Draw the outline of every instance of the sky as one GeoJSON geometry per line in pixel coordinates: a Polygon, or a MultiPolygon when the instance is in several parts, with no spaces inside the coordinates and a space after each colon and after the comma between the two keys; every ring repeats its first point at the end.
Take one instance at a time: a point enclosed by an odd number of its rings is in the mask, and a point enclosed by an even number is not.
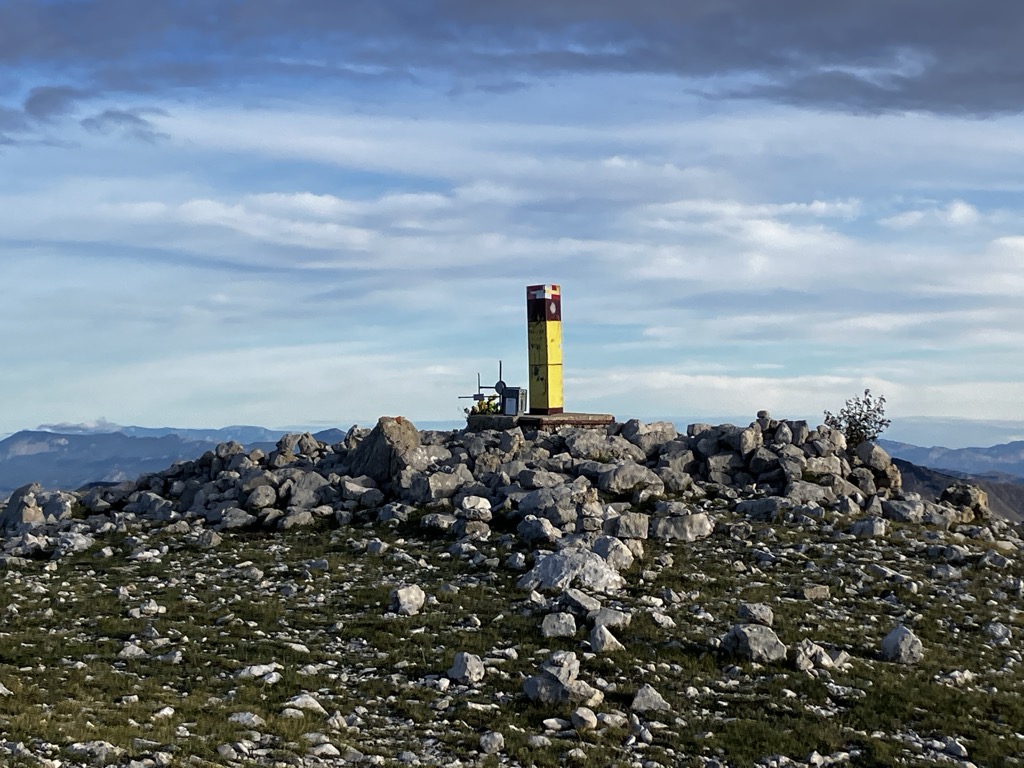
{"type": "Polygon", "coordinates": [[[514,4],[466,0],[0,0],[0,434],[45,423],[97,420],[148,426],[342,426],[394,413],[421,420],[457,420],[481,377],[527,385],[525,287],[538,282],[562,285],[566,409],[645,418],[724,415],[748,421],[759,411],[816,422],[866,388],[885,397],[894,440],[901,424],[934,427],[920,442],[956,446],[968,421],[1003,424],[1002,438],[1024,435],[1024,85],[1024,5],[1016,0],[772,0],[519,0],[514,4]]]}

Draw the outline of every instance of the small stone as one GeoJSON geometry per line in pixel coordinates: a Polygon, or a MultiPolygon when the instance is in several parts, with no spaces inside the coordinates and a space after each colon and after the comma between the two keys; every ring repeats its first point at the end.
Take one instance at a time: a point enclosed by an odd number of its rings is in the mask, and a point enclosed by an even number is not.
{"type": "Polygon", "coordinates": [[[571,637],[575,636],[577,629],[575,618],[571,613],[563,612],[557,612],[546,615],[542,621],[541,628],[543,638],[567,637],[571,637]]]}
{"type": "Polygon", "coordinates": [[[631,707],[633,711],[641,712],[650,711],[668,711],[672,708],[655,688],[648,684],[644,684],[637,692],[634,697],[631,707]]]}
{"type": "Polygon", "coordinates": [[[118,658],[125,659],[135,659],[144,658],[148,656],[147,652],[136,643],[128,642],[118,654],[118,658]]]}
{"type": "Polygon", "coordinates": [[[888,524],[886,520],[880,517],[872,516],[854,522],[851,526],[850,533],[858,538],[865,539],[880,537],[885,536],[888,530],[888,524]]]}
{"type": "Polygon", "coordinates": [[[571,713],[571,721],[574,727],[577,731],[592,730],[596,729],[598,722],[597,716],[592,709],[585,707],[579,707],[571,713]]]}
{"type": "Polygon", "coordinates": [[[233,761],[238,759],[238,755],[235,749],[229,744],[225,743],[218,746],[216,750],[219,756],[227,760],[233,761]]]}
{"type": "Polygon", "coordinates": [[[426,596],[423,590],[418,585],[412,585],[393,589],[390,594],[391,607],[394,612],[400,615],[411,616],[418,614],[425,602],[426,596]]]}
{"type": "Polygon", "coordinates": [[[961,758],[968,758],[968,751],[964,745],[957,739],[951,737],[947,737],[944,741],[944,752],[954,757],[961,758]]]}
{"type": "Polygon", "coordinates": [[[785,659],[787,652],[786,646],[781,642],[773,630],[768,627],[757,624],[737,624],[722,638],[721,645],[722,650],[729,654],[753,661],[762,662],[771,662],[785,659]]]}
{"type": "Polygon", "coordinates": [[[884,660],[902,664],[914,664],[921,660],[924,654],[923,645],[914,633],[903,625],[899,625],[892,629],[881,642],[881,655],[884,660]]]}
{"type": "Polygon", "coordinates": [[[447,677],[452,680],[464,684],[474,684],[482,680],[485,674],[485,668],[479,656],[465,652],[458,652],[455,656],[453,666],[447,671],[447,677]]]}
{"type": "Polygon", "coordinates": [[[309,750],[310,754],[321,759],[326,758],[333,758],[341,756],[341,752],[337,747],[330,743],[324,743],[316,746],[309,750]]]}
{"type": "Polygon", "coordinates": [[[302,693],[285,702],[285,706],[302,710],[320,715],[326,716],[327,713],[323,706],[311,695],[307,693],[302,693]]]}
{"type": "Polygon", "coordinates": [[[737,612],[739,618],[751,623],[760,624],[769,627],[773,626],[774,615],[773,610],[767,604],[761,603],[753,603],[741,602],[737,612]]]}
{"type": "Polygon", "coordinates": [[[827,600],[830,596],[830,589],[827,585],[807,584],[800,591],[801,596],[805,599],[811,601],[816,601],[827,600]]]}
{"type": "Polygon", "coordinates": [[[228,718],[229,722],[235,723],[244,727],[254,729],[258,729],[264,727],[267,723],[262,717],[251,712],[241,712],[233,714],[228,718]]]}
{"type": "Polygon", "coordinates": [[[479,741],[480,749],[484,754],[495,754],[501,751],[504,747],[504,737],[500,732],[490,731],[481,736],[479,741]]]}
{"type": "Polygon", "coordinates": [[[591,632],[589,639],[592,650],[597,653],[606,653],[625,650],[623,645],[612,633],[605,624],[597,624],[591,632]]]}

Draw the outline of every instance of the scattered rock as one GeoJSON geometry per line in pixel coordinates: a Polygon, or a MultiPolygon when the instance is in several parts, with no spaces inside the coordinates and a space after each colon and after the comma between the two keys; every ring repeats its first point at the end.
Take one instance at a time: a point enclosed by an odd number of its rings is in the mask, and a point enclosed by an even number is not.
{"type": "Polygon", "coordinates": [[[481,752],[488,755],[496,754],[504,749],[504,737],[500,732],[490,731],[481,735],[479,742],[481,752]]]}
{"type": "Polygon", "coordinates": [[[901,624],[891,630],[881,642],[881,655],[884,660],[901,664],[915,664],[923,658],[924,652],[923,645],[920,640],[911,630],[901,624]]]}
{"type": "Polygon", "coordinates": [[[447,673],[447,677],[456,682],[472,685],[482,680],[485,674],[485,667],[479,656],[465,652],[458,652],[454,658],[454,663],[447,673]]]}
{"type": "Polygon", "coordinates": [[[393,589],[390,594],[391,606],[391,610],[396,613],[403,616],[412,616],[418,614],[425,602],[426,596],[422,588],[416,585],[411,585],[393,589]]]}
{"type": "Polygon", "coordinates": [[[630,707],[634,712],[665,711],[671,711],[670,705],[654,687],[649,684],[644,684],[636,693],[630,707]]]}
{"type": "Polygon", "coordinates": [[[787,654],[786,646],[781,642],[773,630],[766,626],[759,624],[735,624],[721,641],[722,650],[729,654],[755,662],[772,662],[785,659],[787,654]]]}

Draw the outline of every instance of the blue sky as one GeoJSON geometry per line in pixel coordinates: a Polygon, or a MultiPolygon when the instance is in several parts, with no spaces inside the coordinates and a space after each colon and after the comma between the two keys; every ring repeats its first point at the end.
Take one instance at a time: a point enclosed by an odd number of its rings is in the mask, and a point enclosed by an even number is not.
{"type": "Polygon", "coordinates": [[[817,419],[866,387],[886,396],[890,417],[942,424],[933,441],[957,444],[949,419],[1024,421],[1024,123],[1022,108],[1024,6],[1016,2],[723,0],[684,3],[641,0],[350,2],[67,0],[5,0],[0,12],[0,431],[98,418],[143,425],[343,425],[388,413],[433,420],[457,419],[479,371],[490,380],[503,358],[506,381],[526,384],[525,285],[562,283],[567,407],[627,416],[752,416],[763,407],[782,417],[817,419]]]}

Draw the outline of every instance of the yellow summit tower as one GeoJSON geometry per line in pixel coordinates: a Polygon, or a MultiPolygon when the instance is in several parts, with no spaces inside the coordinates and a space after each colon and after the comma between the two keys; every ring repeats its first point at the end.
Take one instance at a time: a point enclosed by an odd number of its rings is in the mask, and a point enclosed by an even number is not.
{"type": "Polygon", "coordinates": [[[564,412],[561,317],[561,297],[559,285],[546,284],[527,286],[528,351],[529,365],[529,413],[535,415],[560,414],[564,412]]]}

